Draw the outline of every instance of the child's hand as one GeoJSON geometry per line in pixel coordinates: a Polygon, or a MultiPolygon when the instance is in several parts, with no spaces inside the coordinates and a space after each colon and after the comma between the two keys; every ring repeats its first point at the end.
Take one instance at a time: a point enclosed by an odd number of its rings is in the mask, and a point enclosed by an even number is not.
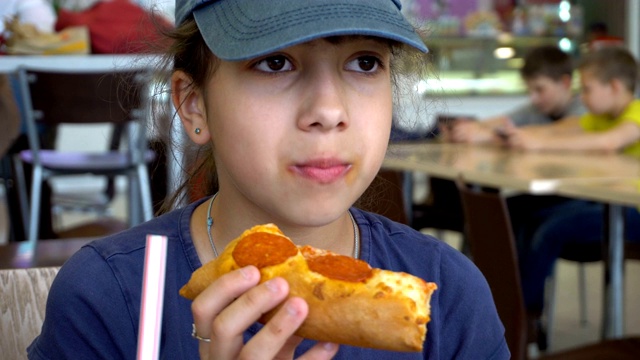
{"type": "Polygon", "coordinates": [[[465,143],[481,143],[490,141],[492,137],[491,129],[484,125],[480,122],[465,118],[458,118],[450,123],[448,131],[448,140],[452,142],[465,143]]]}
{"type": "Polygon", "coordinates": [[[509,138],[514,135],[517,130],[516,126],[507,118],[505,121],[493,128],[494,142],[504,145],[509,146],[509,138]]]}
{"type": "Polygon", "coordinates": [[[503,131],[504,140],[507,146],[516,149],[533,151],[542,150],[545,148],[544,138],[538,133],[524,129],[520,129],[513,127],[515,128],[505,128],[503,131]]]}
{"type": "MultiPolygon", "coordinates": [[[[288,282],[281,278],[276,278],[259,285],[260,274],[257,268],[249,266],[223,276],[213,283],[192,302],[192,309],[197,336],[211,340],[210,342],[200,341],[199,350],[201,359],[279,359],[292,358],[296,347],[303,339],[293,335],[308,314],[308,307],[305,301],[299,298],[292,298],[285,301],[282,307],[270,321],[251,340],[244,344],[243,339],[243,332],[259,319],[263,314],[281,304],[287,297],[289,290],[288,282]]],[[[336,344],[318,343],[299,359],[331,359],[339,349],[336,344]]]]}

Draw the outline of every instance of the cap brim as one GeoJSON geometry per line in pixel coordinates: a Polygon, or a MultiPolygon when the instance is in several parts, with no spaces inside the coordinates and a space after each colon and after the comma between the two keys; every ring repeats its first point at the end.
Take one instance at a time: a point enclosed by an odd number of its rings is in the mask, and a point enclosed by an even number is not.
{"type": "Polygon", "coordinates": [[[224,60],[233,61],[245,60],[257,57],[288,47],[327,36],[356,35],[373,36],[393,40],[407,44],[423,52],[428,52],[427,48],[412,26],[403,16],[392,0],[355,0],[345,4],[345,1],[317,0],[278,1],[250,0],[227,0],[215,2],[194,10],[194,17],[207,45],[216,56],[224,60]]]}

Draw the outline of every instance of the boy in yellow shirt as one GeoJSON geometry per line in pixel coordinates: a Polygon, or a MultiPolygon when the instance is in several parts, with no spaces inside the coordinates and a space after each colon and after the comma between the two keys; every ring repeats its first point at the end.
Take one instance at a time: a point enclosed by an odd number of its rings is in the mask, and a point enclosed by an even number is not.
{"type": "Polygon", "coordinates": [[[439,127],[441,137],[444,141],[466,143],[502,143],[501,131],[504,126],[525,127],[555,123],[567,117],[580,116],[587,112],[579,97],[573,93],[572,84],[574,66],[571,56],[556,46],[549,45],[535,48],[524,56],[524,64],[520,71],[521,80],[525,83],[529,100],[528,102],[504,114],[477,121],[472,121],[467,118],[459,118],[439,127]]]}
{"type": "Polygon", "coordinates": [[[505,130],[508,135],[507,142],[511,147],[528,150],[585,150],[622,151],[640,156],[640,100],[634,98],[638,76],[637,62],[625,48],[614,48],[605,48],[587,55],[578,66],[581,79],[581,99],[590,112],[578,118],[568,118],[553,124],[521,128],[509,127],[505,130]]]}

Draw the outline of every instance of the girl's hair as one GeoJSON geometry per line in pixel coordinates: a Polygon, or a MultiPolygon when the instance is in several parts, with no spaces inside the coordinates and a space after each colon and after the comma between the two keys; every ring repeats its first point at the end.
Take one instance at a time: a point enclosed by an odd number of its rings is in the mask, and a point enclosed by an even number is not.
{"type": "Polygon", "coordinates": [[[195,21],[191,18],[180,26],[162,33],[169,39],[169,45],[159,65],[162,78],[158,83],[166,86],[158,90],[158,94],[170,93],[166,96],[155,96],[154,101],[163,103],[152,106],[156,137],[160,139],[166,149],[171,150],[165,155],[180,167],[179,183],[172,192],[168,193],[160,208],[159,213],[164,213],[185,202],[213,192],[217,187],[215,172],[215,165],[211,143],[201,146],[197,146],[185,139],[185,135],[174,135],[182,126],[176,112],[169,114],[164,111],[172,108],[171,104],[170,90],[166,84],[170,84],[173,72],[182,71],[190,76],[192,82],[189,86],[191,91],[204,90],[206,82],[216,70],[219,61],[210,51],[203,39],[195,21]]]}
{"type": "MultiPolygon", "coordinates": [[[[178,136],[177,140],[172,134],[178,126],[173,126],[178,120],[177,112],[168,115],[164,110],[169,106],[165,104],[151,104],[156,122],[154,131],[167,148],[173,150],[166,156],[174,157],[175,163],[181,164],[182,180],[174,192],[165,198],[159,212],[164,213],[182,204],[216,192],[217,188],[216,170],[211,142],[203,146],[196,146],[189,141],[184,141],[184,136],[178,136]]],[[[162,78],[158,83],[169,84],[172,72],[183,71],[194,81],[190,85],[193,90],[205,91],[207,82],[215,72],[220,61],[208,48],[192,16],[175,29],[164,33],[172,41],[160,63],[162,78]]],[[[418,99],[415,84],[425,76],[428,56],[404,44],[392,42],[392,53],[391,70],[394,89],[394,104],[399,104],[401,99],[414,99],[410,102],[403,101],[404,106],[422,107],[426,103],[418,99]]],[[[154,96],[153,102],[170,101],[170,96],[154,96]]],[[[401,113],[395,108],[394,113],[394,121],[398,121],[401,113]]],[[[156,93],[160,95],[169,90],[165,87],[156,93]]]]}
{"type": "Polygon", "coordinates": [[[586,70],[592,72],[595,77],[603,83],[607,83],[615,79],[620,80],[632,95],[635,91],[638,78],[638,65],[634,57],[627,49],[617,46],[615,47],[606,47],[596,51],[586,54],[577,67],[582,71],[586,70]]]}

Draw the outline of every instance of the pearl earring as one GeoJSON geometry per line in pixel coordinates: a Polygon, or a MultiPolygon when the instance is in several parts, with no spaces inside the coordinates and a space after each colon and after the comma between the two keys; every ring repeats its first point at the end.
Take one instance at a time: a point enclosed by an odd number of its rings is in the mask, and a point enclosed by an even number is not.
{"type": "Polygon", "coordinates": [[[198,135],[201,133],[201,129],[200,128],[196,128],[195,130],[195,134],[198,135]]]}

